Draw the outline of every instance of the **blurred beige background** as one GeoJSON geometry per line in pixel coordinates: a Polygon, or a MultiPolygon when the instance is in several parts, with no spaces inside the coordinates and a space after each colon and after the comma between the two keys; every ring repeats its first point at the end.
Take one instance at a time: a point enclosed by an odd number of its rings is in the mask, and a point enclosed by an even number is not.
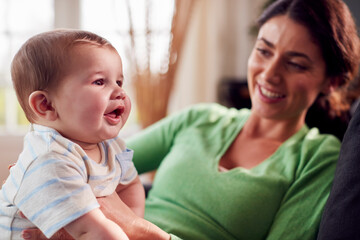
{"type": "MultiPolygon", "coordinates": [[[[218,102],[217,91],[221,80],[225,78],[246,79],[247,61],[253,46],[255,36],[249,33],[251,27],[260,13],[265,0],[194,0],[195,2],[182,51],[182,56],[177,69],[173,91],[169,102],[168,113],[172,113],[190,105],[202,102],[218,102]]],[[[0,184],[8,175],[7,165],[16,161],[22,148],[23,136],[26,132],[26,128],[14,131],[0,126],[0,184]]],[[[73,28],[78,28],[82,25],[79,20],[81,15],[86,9],[86,0],[53,0],[54,13],[54,28],[62,27],[73,28]]],[[[0,23],[3,24],[2,18],[7,14],[19,15],[16,11],[6,12],[1,4],[12,1],[23,1],[27,4],[37,4],[41,8],[41,2],[51,0],[36,0],[32,1],[22,0],[0,0],[0,23]]],[[[359,26],[360,17],[360,0],[345,0],[353,13],[359,26]]],[[[127,124],[123,129],[128,135],[137,131],[138,127],[127,124]]],[[[1,36],[6,36],[7,32],[5,30],[0,37],[0,51],[6,51],[1,36]]],[[[132,119],[136,119],[136,106],[133,100],[132,119]]],[[[131,80],[128,87],[129,94],[132,99],[131,80]]],[[[12,118],[9,123],[15,122],[17,118],[12,118]]],[[[104,3],[112,0],[98,1],[104,3]]],[[[28,11],[28,9],[21,9],[21,11],[28,11]]],[[[12,97],[15,102],[17,97],[12,97]]]]}

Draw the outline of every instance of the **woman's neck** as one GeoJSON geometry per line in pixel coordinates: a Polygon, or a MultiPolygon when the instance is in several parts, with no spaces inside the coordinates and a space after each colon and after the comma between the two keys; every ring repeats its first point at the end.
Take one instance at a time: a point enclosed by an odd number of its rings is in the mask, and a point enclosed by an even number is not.
{"type": "Polygon", "coordinates": [[[264,138],[271,139],[275,141],[283,142],[293,135],[303,127],[305,123],[305,117],[301,117],[296,119],[287,119],[283,120],[275,119],[268,119],[260,117],[252,112],[250,116],[242,130],[242,134],[243,134],[249,138],[264,138]]]}

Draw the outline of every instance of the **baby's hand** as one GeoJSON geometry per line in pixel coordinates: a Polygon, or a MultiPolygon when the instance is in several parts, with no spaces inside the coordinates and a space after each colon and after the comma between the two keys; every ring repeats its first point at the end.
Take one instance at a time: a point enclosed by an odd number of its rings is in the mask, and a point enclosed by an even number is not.
{"type": "Polygon", "coordinates": [[[8,170],[9,170],[14,166],[15,166],[16,163],[13,163],[8,166],[8,170]]]}
{"type": "MultiPolygon", "coordinates": [[[[45,240],[49,239],[45,237],[45,236],[39,229],[35,228],[30,228],[32,229],[26,229],[22,231],[21,235],[23,239],[28,240],[45,240]]],[[[74,240],[71,235],[67,233],[64,229],[61,229],[50,238],[50,240],[74,240]]],[[[19,212],[19,215],[24,218],[26,218],[22,212],[19,212]]]]}
{"type": "MultiPolygon", "coordinates": [[[[13,164],[8,165],[8,170],[9,170],[14,166],[15,166],[16,163],[11,163],[13,164]]],[[[2,184],[4,184],[6,180],[3,180],[2,184]]]]}
{"type": "MultiPolygon", "coordinates": [[[[26,240],[47,240],[49,239],[45,237],[39,229],[26,229],[22,231],[22,238],[26,240]]],[[[50,239],[51,240],[75,240],[63,229],[61,229],[61,230],[54,234],[50,239]]]]}

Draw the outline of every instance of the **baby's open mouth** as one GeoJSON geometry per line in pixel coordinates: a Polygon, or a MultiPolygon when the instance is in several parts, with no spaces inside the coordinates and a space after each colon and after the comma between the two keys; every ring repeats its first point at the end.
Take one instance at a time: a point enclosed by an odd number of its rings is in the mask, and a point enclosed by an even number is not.
{"type": "Polygon", "coordinates": [[[117,118],[124,112],[124,108],[118,107],[120,108],[117,108],[114,110],[110,112],[105,114],[105,116],[107,116],[113,118],[117,118]]]}

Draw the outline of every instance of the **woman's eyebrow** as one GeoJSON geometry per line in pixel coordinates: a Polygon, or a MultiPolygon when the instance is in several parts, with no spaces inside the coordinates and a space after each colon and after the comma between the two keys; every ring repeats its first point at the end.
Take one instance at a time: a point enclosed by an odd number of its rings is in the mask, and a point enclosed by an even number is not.
{"type": "MultiPolygon", "coordinates": [[[[288,56],[293,57],[301,57],[306,59],[311,62],[312,62],[311,58],[307,55],[303,53],[294,51],[291,51],[287,53],[288,56]]],[[[264,42],[267,46],[271,48],[275,48],[275,45],[266,39],[262,37],[260,38],[259,38],[256,40],[264,42]]]]}
{"type": "Polygon", "coordinates": [[[262,37],[257,39],[259,41],[263,41],[268,47],[273,48],[275,47],[273,43],[272,43],[266,39],[262,37]]]}
{"type": "Polygon", "coordinates": [[[291,52],[287,52],[286,56],[287,55],[291,57],[300,57],[304,58],[309,61],[312,62],[313,62],[311,58],[307,55],[303,53],[294,51],[289,51],[291,52]]]}

